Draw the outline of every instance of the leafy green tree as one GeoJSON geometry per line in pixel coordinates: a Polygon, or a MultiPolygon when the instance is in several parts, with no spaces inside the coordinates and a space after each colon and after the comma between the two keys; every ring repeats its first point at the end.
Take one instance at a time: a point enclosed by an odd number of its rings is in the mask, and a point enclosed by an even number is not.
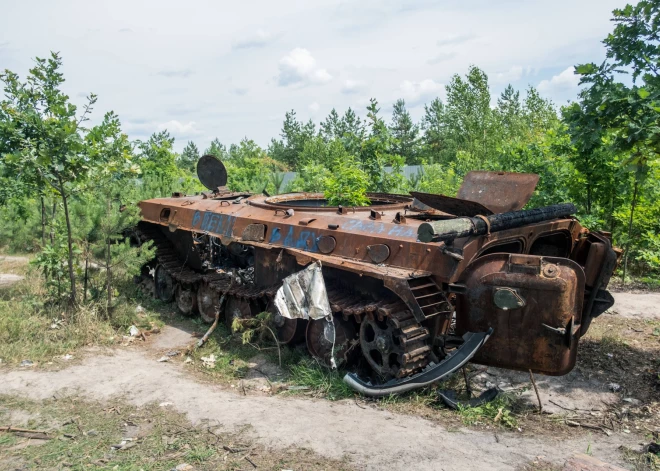
{"type": "Polygon", "coordinates": [[[154,253],[149,244],[133,247],[125,237],[126,231],[135,226],[139,220],[140,211],[134,201],[129,201],[131,193],[125,184],[139,175],[141,170],[133,158],[133,148],[126,135],[122,132],[119,118],[112,113],[107,113],[101,125],[91,129],[86,138],[90,158],[95,161],[103,156],[104,165],[92,168],[89,180],[94,191],[87,199],[87,211],[94,223],[84,239],[89,250],[106,272],[106,312],[112,308],[113,286],[113,276],[117,272],[130,275],[138,275],[141,266],[152,258],[154,253]]]}
{"type": "Polygon", "coordinates": [[[289,185],[288,191],[295,192],[324,192],[326,188],[326,181],[332,176],[332,172],[325,165],[316,163],[310,163],[299,169],[294,179],[289,185]]]}
{"type": "Polygon", "coordinates": [[[252,140],[245,138],[237,145],[233,144],[229,149],[228,158],[225,163],[228,173],[228,187],[235,191],[249,191],[259,193],[265,190],[274,194],[280,192],[282,185],[282,177],[281,173],[287,170],[283,163],[270,158],[263,149],[252,140]]]}
{"type": "Polygon", "coordinates": [[[344,130],[341,127],[341,119],[337,112],[335,108],[333,108],[328,115],[325,120],[320,123],[319,135],[323,138],[326,142],[338,138],[342,138],[344,130]]]}
{"type": "Polygon", "coordinates": [[[356,206],[365,206],[370,203],[366,190],[368,183],[368,175],[359,168],[356,161],[349,159],[340,162],[331,176],[326,179],[325,186],[325,197],[328,201],[328,204],[332,206],[342,205],[351,207],[356,206]]]}
{"type": "Polygon", "coordinates": [[[445,119],[448,137],[447,142],[448,146],[456,151],[455,155],[457,160],[461,159],[460,172],[482,168],[486,162],[496,154],[496,148],[499,137],[498,123],[494,111],[490,106],[491,97],[488,82],[488,77],[482,70],[475,66],[471,66],[465,78],[455,74],[446,88],[447,97],[445,105],[445,119]]]}
{"type": "Polygon", "coordinates": [[[177,165],[177,154],[173,151],[174,139],[166,130],[152,134],[147,141],[136,141],[136,148],[137,151],[136,160],[141,169],[145,196],[150,198],[169,196],[175,189],[179,187],[178,180],[184,176],[177,165]]]}
{"type": "Polygon", "coordinates": [[[434,98],[429,105],[424,105],[425,113],[422,119],[421,126],[423,131],[422,140],[423,143],[421,153],[425,161],[431,164],[453,160],[447,156],[448,146],[448,135],[445,110],[445,106],[439,98],[434,98]]]}
{"type": "Polygon", "coordinates": [[[392,152],[399,155],[404,158],[406,164],[413,165],[419,164],[420,153],[418,147],[418,142],[419,126],[413,122],[410,114],[405,107],[405,102],[402,98],[395,102],[393,109],[392,123],[389,128],[393,138],[392,152]]]}
{"type": "Polygon", "coordinates": [[[193,141],[189,141],[178,158],[177,163],[180,168],[192,173],[195,173],[197,161],[198,161],[200,157],[199,150],[193,141]]]}
{"type": "Polygon", "coordinates": [[[402,157],[392,153],[393,141],[391,133],[383,120],[379,115],[380,110],[377,100],[372,98],[367,108],[368,112],[367,119],[369,130],[368,136],[362,143],[360,154],[360,167],[368,175],[368,190],[378,192],[390,192],[403,185],[403,178],[401,172],[404,162],[402,157]],[[391,172],[385,171],[387,166],[392,168],[391,172]]]}
{"type": "Polygon", "coordinates": [[[316,135],[316,126],[311,120],[306,123],[299,122],[296,117],[296,112],[292,110],[286,113],[281,133],[281,140],[277,140],[273,139],[267,153],[273,158],[280,161],[287,167],[292,169],[296,169],[300,163],[299,159],[304,147],[305,143],[316,135]]]}
{"type": "Polygon", "coordinates": [[[76,281],[74,271],[74,246],[69,209],[69,197],[80,189],[93,166],[102,165],[103,160],[90,160],[84,137],[87,131],[83,125],[88,119],[97,96],[91,94],[81,112],[69,101],[69,97],[60,89],[65,79],[60,71],[62,63],[60,56],[52,52],[49,59],[35,58],[36,66],[30,69],[26,82],[21,82],[16,74],[7,70],[0,75],[0,79],[4,83],[5,99],[2,104],[3,115],[11,124],[2,126],[5,153],[3,157],[7,164],[22,168],[25,181],[39,180],[51,186],[62,202],[66,222],[68,271],[70,286],[70,303],[76,304],[76,281]]]}
{"type": "Polygon", "coordinates": [[[216,137],[211,143],[209,147],[204,151],[204,155],[213,155],[220,159],[220,160],[224,160],[228,158],[228,154],[226,148],[216,137]]]}
{"type": "Polygon", "coordinates": [[[339,126],[340,140],[348,153],[355,156],[359,154],[362,142],[365,138],[366,134],[365,124],[363,120],[358,117],[354,111],[349,107],[341,118],[339,126]]]}
{"type": "Polygon", "coordinates": [[[362,141],[365,137],[365,127],[363,121],[357,116],[353,110],[349,107],[341,118],[334,108],[333,108],[326,119],[320,123],[319,136],[323,138],[326,143],[334,142],[338,141],[341,142],[348,154],[354,156],[358,154],[360,150],[362,141]]]}
{"type": "Polygon", "coordinates": [[[517,139],[525,133],[525,123],[522,104],[520,98],[520,92],[516,90],[509,84],[498,99],[496,111],[497,118],[500,124],[503,139],[517,139]]]}
{"type": "Polygon", "coordinates": [[[578,65],[575,70],[581,77],[581,83],[587,86],[581,93],[581,110],[569,116],[571,125],[581,133],[589,135],[589,128],[602,128],[607,131],[611,146],[617,153],[627,156],[621,163],[630,173],[632,186],[629,200],[630,204],[623,270],[624,283],[630,252],[635,246],[635,213],[640,201],[643,197],[642,190],[647,188],[646,181],[660,155],[660,50],[658,46],[660,15],[660,2],[656,0],[643,0],[634,5],[628,5],[624,8],[614,10],[614,31],[603,41],[607,50],[607,60],[600,65],[590,63],[578,65]],[[632,74],[633,83],[629,85],[621,80],[621,74],[632,74]]]}

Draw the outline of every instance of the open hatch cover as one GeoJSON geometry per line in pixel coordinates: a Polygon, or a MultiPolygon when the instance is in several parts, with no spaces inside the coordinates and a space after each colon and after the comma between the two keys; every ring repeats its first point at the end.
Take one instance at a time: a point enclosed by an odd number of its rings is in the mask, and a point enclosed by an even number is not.
{"type": "Polygon", "coordinates": [[[442,195],[414,192],[410,193],[420,202],[436,210],[459,217],[473,217],[477,215],[487,216],[493,214],[521,210],[532,196],[540,177],[535,174],[500,172],[472,171],[466,175],[456,197],[450,197],[442,195]]]}

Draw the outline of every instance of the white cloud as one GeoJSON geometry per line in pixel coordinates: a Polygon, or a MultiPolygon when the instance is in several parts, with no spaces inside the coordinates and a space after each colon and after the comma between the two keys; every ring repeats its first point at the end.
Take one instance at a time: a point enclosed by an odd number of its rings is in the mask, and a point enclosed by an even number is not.
{"type": "Polygon", "coordinates": [[[169,78],[186,78],[195,73],[190,69],[181,69],[177,70],[171,69],[166,70],[161,70],[156,74],[162,76],[169,78]]]}
{"type": "Polygon", "coordinates": [[[452,45],[457,45],[465,43],[470,41],[476,38],[476,35],[471,33],[469,34],[453,35],[447,36],[443,38],[438,40],[436,44],[440,47],[452,45]]]}
{"type": "Polygon", "coordinates": [[[265,46],[274,40],[275,36],[268,32],[260,29],[253,33],[255,34],[248,35],[235,41],[232,45],[232,49],[239,49],[260,48],[265,46]]]}
{"type": "Polygon", "coordinates": [[[341,88],[341,92],[345,94],[351,94],[358,93],[362,91],[366,88],[366,83],[362,81],[354,80],[350,79],[346,79],[342,84],[341,88]]]}
{"type": "Polygon", "coordinates": [[[316,114],[319,110],[320,109],[320,105],[316,102],[314,102],[310,104],[308,108],[313,113],[311,114],[316,114]]]}
{"type": "Polygon", "coordinates": [[[442,52],[438,54],[437,54],[431,59],[426,62],[431,65],[436,65],[442,62],[444,62],[452,59],[456,57],[457,57],[457,53],[453,51],[451,52],[442,52]]]}
{"type": "Polygon", "coordinates": [[[566,69],[559,74],[554,76],[549,80],[542,80],[537,87],[540,92],[548,93],[564,91],[570,90],[578,87],[580,79],[580,77],[574,73],[574,67],[572,66],[566,69]]]}
{"type": "MultiPolygon", "coordinates": [[[[115,0],[110,10],[99,2],[41,2],[38,9],[30,2],[11,2],[11,14],[0,15],[0,66],[16,72],[24,79],[35,55],[46,56],[51,49],[61,50],[66,81],[63,90],[79,105],[90,90],[100,96],[91,119],[102,119],[104,111],[115,110],[131,139],[146,139],[165,122],[177,119],[178,125],[164,124],[174,131],[205,132],[184,137],[176,135],[175,149],[180,150],[190,138],[201,148],[207,147],[211,136],[220,138],[227,146],[247,136],[264,147],[280,133],[285,112],[294,108],[302,118],[312,117],[309,105],[315,101],[321,105],[315,120],[334,107],[341,115],[349,106],[362,117],[370,96],[380,100],[384,119],[389,119],[390,105],[398,98],[406,98],[413,119],[418,120],[424,115],[420,104],[446,95],[440,84],[448,84],[454,74],[465,75],[471,63],[489,72],[492,96],[497,97],[505,85],[493,81],[495,72],[507,73],[513,64],[524,67],[522,78],[513,84],[518,88],[549,81],[571,64],[602,61],[605,51],[601,41],[612,30],[611,13],[623,0],[556,0],[551,9],[541,2],[506,2],[512,8],[502,8],[501,2],[376,1],[350,2],[323,1],[314,3],[294,1],[206,2],[204,13],[184,8],[175,0],[160,0],[158,12],[147,2],[115,0]],[[313,64],[301,68],[302,58],[313,64]],[[307,49],[293,54],[295,46],[307,49]]],[[[558,103],[577,97],[579,86],[568,90],[544,94],[558,103]]]]}
{"type": "Polygon", "coordinates": [[[158,129],[162,131],[163,130],[169,130],[172,134],[180,136],[189,136],[202,134],[202,131],[198,130],[194,121],[190,121],[186,123],[183,123],[176,120],[171,120],[164,123],[158,124],[158,129]]]}
{"type": "Polygon", "coordinates": [[[444,86],[441,84],[431,79],[426,79],[419,82],[404,80],[400,86],[400,90],[404,98],[410,106],[414,106],[436,97],[444,93],[444,86]]]}
{"type": "Polygon", "coordinates": [[[333,79],[327,70],[317,66],[316,61],[309,51],[303,48],[295,48],[280,60],[279,67],[278,83],[281,87],[293,84],[318,84],[325,83],[333,79]]]}
{"type": "Polygon", "coordinates": [[[521,66],[512,66],[508,71],[497,73],[493,75],[492,79],[494,83],[506,84],[520,80],[523,76],[526,70],[521,66]]]}

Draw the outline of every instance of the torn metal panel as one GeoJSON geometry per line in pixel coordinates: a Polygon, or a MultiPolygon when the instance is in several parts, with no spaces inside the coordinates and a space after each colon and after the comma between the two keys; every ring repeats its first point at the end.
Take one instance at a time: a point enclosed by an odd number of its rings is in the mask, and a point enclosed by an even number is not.
{"type": "Polygon", "coordinates": [[[443,195],[414,192],[409,192],[415,199],[425,206],[441,212],[459,217],[473,217],[480,214],[486,216],[494,213],[481,203],[463,199],[455,198],[443,195]]]}
{"type": "Polygon", "coordinates": [[[278,290],[275,297],[275,305],[282,316],[289,319],[321,319],[331,317],[332,313],[321,269],[321,262],[316,262],[304,269],[285,278],[282,285],[278,290]]]}
{"type": "Polygon", "coordinates": [[[539,175],[533,174],[501,172],[471,171],[466,175],[458,192],[457,198],[477,202],[488,208],[494,213],[498,213],[521,210],[531,198],[539,180],[539,175]]]}

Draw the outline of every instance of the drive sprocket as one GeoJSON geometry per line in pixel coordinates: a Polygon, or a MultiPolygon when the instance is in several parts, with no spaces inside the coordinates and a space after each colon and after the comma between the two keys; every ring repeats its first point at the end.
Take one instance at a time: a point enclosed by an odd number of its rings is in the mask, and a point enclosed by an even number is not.
{"type": "Polygon", "coordinates": [[[427,342],[429,335],[428,329],[420,325],[409,311],[402,311],[386,317],[377,317],[365,318],[361,324],[360,331],[360,345],[364,356],[370,366],[380,379],[385,380],[404,377],[420,369],[428,363],[431,349],[427,342]]]}

